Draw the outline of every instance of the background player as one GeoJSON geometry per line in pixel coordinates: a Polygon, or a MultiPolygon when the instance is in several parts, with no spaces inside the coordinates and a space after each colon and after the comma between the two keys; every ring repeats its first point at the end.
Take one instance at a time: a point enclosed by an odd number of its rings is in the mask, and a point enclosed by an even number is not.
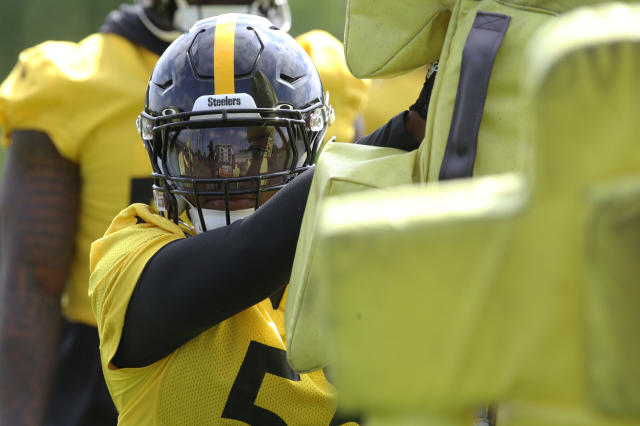
{"type": "MultiPolygon", "coordinates": [[[[312,165],[332,114],[314,65],[296,42],[262,18],[232,14],[204,20],[177,41],[160,58],[149,83],[144,110],[138,124],[156,174],[155,197],[162,216],[146,205],[135,204],[120,212],[103,238],[92,244],[90,295],[101,338],[101,357],[109,389],[118,408],[120,424],[218,424],[223,419],[242,421],[249,424],[335,424],[333,389],[320,372],[298,375],[290,369],[286,360],[283,324],[284,295],[312,174],[312,165]]],[[[428,94],[422,91],[415,112],[400,114],[361,143],[415,149],[423,136],[425,124],[422,114],[428,94]]]]}
{"type": "MultiPolygon", "coordinates": [[[[13,71],[0,88],[0,120],[10,140],[2,186],[2,271],[0,281],[0,424],[40,424],[46,416],[45,424],[114,424],[116,414],[104,385],[98,357],[95,323],[87,298],[89,244],[103,234],[113,216],[132,201],[146,202],[151,199],[150,167],[133,125],[151,71],[159,55],[180,31],[190,26],[189,20],[233,6],[269,15],[284,27],[288,25],[287,4],[282,1],[239,2],[202,1],[196,6],[184,1],[154,0],[123,6],[108,17],[100,32],[77,43],[48,42],[24,51],[13,71]]],[[[339,84],[355,84],[357,94],[361,83],[352,77],[339,84]]],[[[332,66],[342,68],[338,75],[346,76],[343,59],[332,66]]]]}

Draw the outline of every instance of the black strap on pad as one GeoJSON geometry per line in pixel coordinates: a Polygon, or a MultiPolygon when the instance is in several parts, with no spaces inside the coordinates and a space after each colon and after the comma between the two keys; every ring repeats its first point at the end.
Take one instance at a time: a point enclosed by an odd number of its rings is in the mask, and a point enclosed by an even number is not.
{"type": "Polygon", "coordinates": [[[496,13],[478,12],[463,50],[460,76],[450,131],[439,175],[439,180],[443,180],[468,177],[472,177],[477,147],[477,140],[492,69],[497,52],[503,40],[511,18],[510,16],[496,13]]]}

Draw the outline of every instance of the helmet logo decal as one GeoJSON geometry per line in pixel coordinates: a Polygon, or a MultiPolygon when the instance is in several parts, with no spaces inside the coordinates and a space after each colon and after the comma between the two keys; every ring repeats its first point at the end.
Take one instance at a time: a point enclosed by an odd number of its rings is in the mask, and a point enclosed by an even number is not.
{"type": "MultiPolygon", "coordinates": [[[[234,113],[233,110],[238,110],[257,109],[254,99],[249,94],[241,93],[232,95],[204,95],[197,98],[193,106],[193,111],[218,110],[226,110],[230,117],[241,118],[260,118],[260,114],[253,112],[242,112],[234,113]]],[[[222,118],[221,114],[213,114],[209,115],[202,115],[191,117],[191,120],[222,118]]]]}
{"type": "Polygon", "coordinates": [[[228,95],[221,99],[217,99],[213,96],[208,98],[208,107],[235,106],[241,106],[241,99],[238,97],[233,97],[229,98],[228,95]]]}
{"type": "Polygon", "coordinates": [[[236,22],[237,16],[233,14],[218,15],[215,31],[214,46],[214,81],[216,94],[235,94],[235,75],[234,64],[235,36],[236,22]]]}

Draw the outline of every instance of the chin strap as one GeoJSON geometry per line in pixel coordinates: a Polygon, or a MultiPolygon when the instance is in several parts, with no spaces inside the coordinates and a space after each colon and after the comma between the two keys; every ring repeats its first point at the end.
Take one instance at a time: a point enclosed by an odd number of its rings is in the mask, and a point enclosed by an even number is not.
{"type": "Polygon", "coordinates": [[[204,228],[202,225],[198,211],[196,207],[189,205],[189,214],[192,223],[197,234],[203,233],[205,228],[207,231],[228,225],[238,220],[246,217],[253,213],[256,210],[252,208],[240,210],[230,211],[230,222],[227,224],[226,212],[222,210],[201,209],[202,215],[204,219],[204,228]]]}

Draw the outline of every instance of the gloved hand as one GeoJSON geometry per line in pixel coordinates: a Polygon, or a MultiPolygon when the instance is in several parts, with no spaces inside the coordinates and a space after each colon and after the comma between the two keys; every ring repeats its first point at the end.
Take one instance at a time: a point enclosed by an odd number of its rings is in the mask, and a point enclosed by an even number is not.
{"type": "Polygon", "coordinates": [[[415,111],[424,120],[426,120],[427,113],[430,100],[437,72],[438,66],[438,61],[435,61],[427,73],[422,89],[415,103],[411,106],[409,108],[410,111],[415,111]]]}

